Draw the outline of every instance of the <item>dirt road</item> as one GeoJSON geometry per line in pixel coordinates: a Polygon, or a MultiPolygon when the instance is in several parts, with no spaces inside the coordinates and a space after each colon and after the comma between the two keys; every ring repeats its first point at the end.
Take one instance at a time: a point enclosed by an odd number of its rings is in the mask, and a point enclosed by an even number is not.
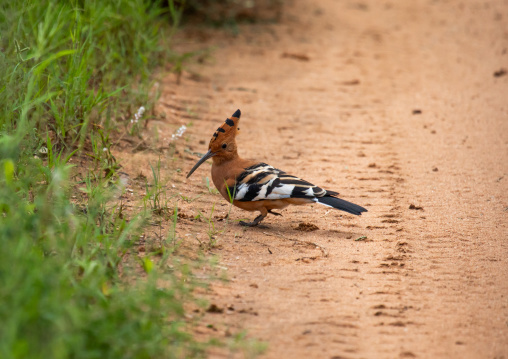
{"type": "MultiPolygon", "coordinates": [[[[242,25],[237,38],[222,30],[194,29],[180,46],[199,49],[204,43],[216,46],[212,59],[193,69],[200,75],[184,73],[179,87],[171,75],[163,85],[159,111],[168,113],[169,129],[194,121],[187,142],[176,145],[180,157],[172,158],[183,171],[170,177],[177,190],[189,197],[202,196],[190,203],[179,203],[182,218],[177,231],[191,242],[207,242],[211,224],[191,219],[200,212],[211,217],[217,230],[225,227],[219,220],[229,209],[222,199],[204,189],[202,177],[209,176],[210,165],[203,165],[188,181],[184,176],[197,159],[183,149],[204,153],[213,131],[239,107],[242,111],[239,151],[243,157],[259,159],[323,187],[341,192],[341,197],[368,208],[369,212],[359,218],[318,205],[287,208],[281,217],[267,217],[263,227],[245,229],[229,222],[224,233],[212,233],[218,244],[208,251],[218,255],[230,282],[214,286],[208,298],[224,312],[205,314],[205,322],[213,323],[213,328],[202,328],[220,335],[243,330],[270,345],[263,358],[508,358],[508,75],[501,70],[508,70],[508,1],[488,1],[374,1],[288,1],[279,24],[242,25]],[[318,226],[316,231],[298,231],[300,222],[318,226]]],[[[233,208],[231,219],[251,219],[256,215],[233,208]]]]}

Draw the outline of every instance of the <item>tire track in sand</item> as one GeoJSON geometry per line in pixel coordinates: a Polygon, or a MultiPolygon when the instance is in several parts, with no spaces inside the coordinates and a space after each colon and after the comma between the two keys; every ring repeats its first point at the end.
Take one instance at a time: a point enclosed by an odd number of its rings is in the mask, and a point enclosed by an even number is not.
{"type": "MultiPolygon", "coordinates": [[[[462,357],[485,352],[489,334],[482,318],[482,346],[472,350],[473,329],[459,330],[452,325],[465,325],[453,310],[439,310],[449,304],[467,307],[466,315],[475,307],[465,304],[474,297],[463,293],[468,288],[454,283],[479,283],[478,272],[466,274],[465,281],[460,271],[469,261],[444,265],[453,260],[457,244],[441,241],[446,232],[436,229],[442,210],[429,211],[426,192],[415,186],[430,180],[427,176],[415,176],[420,155],[428,162],[434,160],[413,149],[405,150],[412,140],[420,150],[432,128],[424,128],[411,113],[416,102],[409,92],[415,84],[432,85],[416,75],[407,76],[406,69],[418,73],[420,65],[407,52],[417,53],[415,46],[440,19],[439,7],[427,18],[416,16],[431,6],[422,1],[412,3],[338,2],[324,0],[311,4],[298,0],[286,11],[281,24],[245,27],[234,43],[223,34],[216,34],[216,63],[207,66],[202,83],[184,81],[174,101],[201,99],[195,105],[201,115],[190,132],[196,140],[189,145],[192,151],[203,151],[216,124],[239,107],[243,113],[239,145],[242,156],[259,159],[327,188],[339,190],[343,198],[367,207],[370,211],[360,219],[315,206],[291,207],[282,212],[283,217],[271,217],[264,221],[265,228],[243,229],[235,225],[229,226],[218,247],[211,251],[221,256],[221,266],[227,268],[230,283],[214,286],[209,294],[213,304],[226,309],[223,314],[205,314],[205,319],[225,334],[246,328],[250,335],[268,342],[270,346],[265,358],[325,358],[462,357]],[[315,224],[320,230],[303,232],[294,229],[302,222],[315,224]],[[424,205],[425,211],[407,209],[414,200],[424,205]],[[443,327],[452,332],[443,338],[439,333],[443,327]],[[354,241],[364,235],[368,239],[354,241]],[[448,323],[441,323],[443,314],[448,323]]],[[[496,347],[487,353],[503,353],[501,340],[507,329],[497,325],[496,347]]],[[[205,208],[217,199],[206,196],[183,209],[205,208]]],[[[201,178],[197,175],[184,183],[194,194],[200,191],[201,178]]],[[[435,57],[427,57],[424,63],[434,77],[435,57]]],[[[183,221],[180,231],[196,231],[196,224],[183,221]]],[[[491,253],[498,266],[489,268],[499,270],[505,262],[499,256],[491,253]]],[[[251,214],[234,209],[231,217],[240,219],[251,214]]],[[[219,216],[227,212],[227,204],[218,204],[219,216]]],[[[500,280],[490,276],[489,292],[500,280]]],[[[463,257],[471,247],[464,245],[458,249],[463,257]]],[[[427,121],[439,131],[447,131],[442,125],[427,121]]],[[[445,196],[446,189],[443,185],[434,196],[445,196]]],[[[192,161],[185,161],[183,173],[192,166],[192,161]]],[[[224,354],[218,350],[210,355],[219,357],[224,354]]],[[[496,302],[496,309],[507,311],[496,302]]]]}

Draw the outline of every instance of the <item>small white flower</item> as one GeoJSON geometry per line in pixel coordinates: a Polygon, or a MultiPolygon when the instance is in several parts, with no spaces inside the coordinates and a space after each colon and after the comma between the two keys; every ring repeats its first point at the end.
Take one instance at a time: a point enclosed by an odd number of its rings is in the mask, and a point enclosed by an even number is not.
{"type": "Polygon", "coordinates": [[[141,118],[145,111],[145,109],[142,105],[135,114],[134,116],[135,120],[132,120],[131,118],[131,123],[137,123],[140,118],[141,118]]]}
{"type": "Polygon", "coordinates": [[[171,142],[174,141],[181,137],[185,132],[187,128],[185,125],[183,125],[173,134],[172,134],[170,143],[171,142]]]}
{"type": "Polygon", "coordinates": [[[107,148],[105,146],[103,149],[103,152],[106,152],[107,150],[107,148]]]}

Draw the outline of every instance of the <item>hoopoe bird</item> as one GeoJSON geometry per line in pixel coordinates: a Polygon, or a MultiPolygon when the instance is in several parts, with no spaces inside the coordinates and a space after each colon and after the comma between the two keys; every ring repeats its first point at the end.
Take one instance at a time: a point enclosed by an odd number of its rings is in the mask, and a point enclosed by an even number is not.
{"type": "Polygon", "coordinates": [[[240,110],[237,111],[221,125],[213,135],[209,143],[208,151],[194,166],[187,175],[188,179],[198,167],[212,157],[213,162],[211,171],[213,183],[223,197],[237,207],[249,211],[259,211],[260,215],[251,222],[240,221],[240,225],[253,227],[258,225],[268,214],[282,215],[271,210],[282,209],[290,205],[300,205],[312,203],[317,203],[356,215],[360,215],[368,210],[360,206],[336,197],[340,193],[323,189],[297,177],[288,174],[265,163],[243,159],[238,154],[235,138],[240,129],[238,127],[241,114],[240,110]]]}

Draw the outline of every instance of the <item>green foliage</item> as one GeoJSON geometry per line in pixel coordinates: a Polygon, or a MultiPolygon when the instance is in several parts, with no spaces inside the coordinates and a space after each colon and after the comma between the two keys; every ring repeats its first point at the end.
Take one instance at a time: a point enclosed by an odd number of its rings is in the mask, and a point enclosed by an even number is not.
{"type": "MultiPolygon", "coordinates": [[[[149,106],[150,71],[169,56],[167,40],[174,29],[164,24],[164,10],[158,1],[137,0],[87,1],[26,0],[0,2],[0,240],[0,358],[177,358],[202,356],[204,346],[189,336],[183,304],[194,301],[191,294],[196,282],[188,265],[183,265],[167,254],[146,259],[133,249],[147,221],[142,215],[124,218],[122,206],[116,204],[115,186],[110,185],[117,166],[110,149],[109,132],[121,118],[128,118],[140,105],[149,106]],[[79,189],[71,180],[71,157],[87,146],[95,168],[84,176],[79,189]],[[139,267],[137,257],[144,263],[139,267]]],[[[176,213],[173,228],[167,239],[175,242],[176,213]]],[[[178,7],[167,11],[177,23],[178,7]]]]}
{"type": "MultiPolygon", "coordinates": [[[[174,55],[170,53],[166,32],[172,33],[161,15],[166,12],[157,1],[136,0],[88,1],[27,0],[10,2],[4,1],[0,9],[0,48],[4,49],[0,57],[0,102],[7,105],[0,108],[0,128],[10,131],[22,124],[27,125],[30,119],[38,130],[53,129],[60,145],[70,146],[78,140],[81,146],[89,133],[91,123],[109,124],[110,118],[120,118],[119,114],[132,114],[137,104],[149,105],[150,72],[153,68],[174,55]]],[[[174,18],[174,23],[180,19],[174,18]]]]}
{"type": "MultiPolygon", "coordinates": [[[[205,186],[210,194],[219,194],[219,191],[215,188],[211,187],[209,177],[203,177],[203,179],[205,186]]],[[[229,192],[229,189],[228,190],[229,192]]]]}
{"type": "MultiPolygon", "coordinates": [[[[0,163],[0,236],[1,240],[0,263],[0,358],[82,358],[97,357],[126,358],[181,357],[198,355],[202,349],[185,331],[183,303],[193,300],[190,294],[195,283],[188,268],[171,262],[172,271],[168,270],[168,256],[158,262],[157,271],[152,265],[146,278],[126,283],[127,273],[136,270],[123,260],[138,237],[144,219],[140,217],[128,221],[122,218],[117,207],[109,204],[112,193],[101,186],[94,185],[89,177],[85,182],[87,186],[80,189],[85,199],[84,206],[79,208],[69,200],[72,184],[67,180],[70,165],[55,164],[48,184],[41,185],[46,175],[39,160],[31,158],[27,162],[19,157],[4,159],[0,163]],[[162,288],[156,284],[162,279],[169,284],[162,288]]],[[[0,154],[5,154],[6,143],[0,141],[0,154]]]]}

